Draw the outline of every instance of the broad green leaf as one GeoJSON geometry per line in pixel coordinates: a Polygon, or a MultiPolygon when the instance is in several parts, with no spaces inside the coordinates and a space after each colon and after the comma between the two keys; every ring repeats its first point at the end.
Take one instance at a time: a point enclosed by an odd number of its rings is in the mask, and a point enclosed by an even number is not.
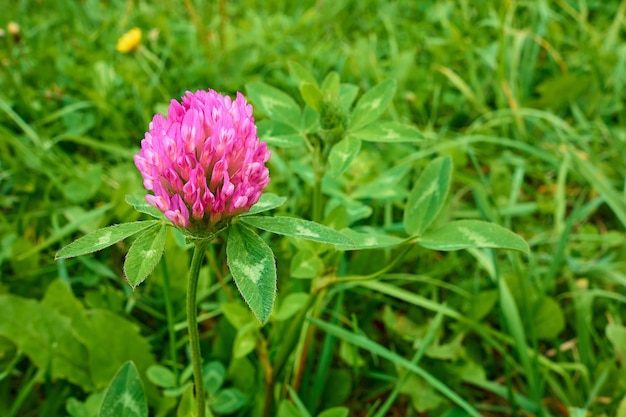
{"type": "Polygon", "coordinates": [[[423,136],[417,129],[405,124],[394,122],[386,122],[368,125],[357,130],[351,131],[349,135],[351,137],[355,137],[362,140],[370,142],[392,143],[407,142],[417,142],[423,140],[423,136]]]}
{"type": "Polygon", "coordinates": [[[354,199],[375,199],[380,200],[393,199],[402,196],[406,196],[407,193],[404,187],[397,185],[406,175],[412,166],[405,164],[386,170],[376,177],[373,181],[359,185],[349,196],[354,199]]]}
{"type": "Polygon", "coordinates": [[[73,203],[83,203],[92,199],[101,187],[102,183],[102,167],[99,165],[92,165],[83,172],[84,175],[74,176],[63,182],[61,187],[61,191],[66,199],[73,203]]]}
{"type": "Polygon", "coordinates": [[[251,226],[277,234],[295,237],[325,243],[348,245],[352,245],[351,240],[339,232],[318,223],[291,217],[281,216],[267,217],[269,216],[247,216],[240,219],[251,226]]]}
{"type": "Polygon", "coordinates": [[[135,288],[148,277],[161,259],[165,247],[166,233],[166,225],[160,225],[160,226],[149,229],[144,232],[134,241],[129,250],[124,263],[124,273],[130,285],[135,288]]]}
{"type": "Polygon", "coordinates": [[[256,390],[258,380],[249,377],[258,371],[256,358],[243,358],[241,359],[229,361],[228,368],[228,378],[231,385],[237,387],[246,393],[260,392],[256,390]]]}
{"type": "Polygon", "coordinates": [[[565,317],[562,309],[554,298],[550,297],[543,297],[539,302],[538,306],[534,307],[534,333],[537,338],[542,339],[551,340],[557,338],[565,326],[565,317]]]}
{"type": "Polygon", "coordinates": [[[43,305],[32,299],[23,298],[10,294],[1,294],[0,299],[0,335],[8,339],[29,358],[32,363],[39,368],[48,369],[49,374],[52,381],[62,378],[66,379],[88,391],[94,389],[88,362],[88,351],[84,344],[78,338],[70,323],[70,319],[62,315],[54,309],[43,305]]]}
{"type": "Polygon", "coordinates": [[[616,356],[626,359],[626,326],[621,325],[617,324],[608,324],[605,330],[606,336],[609,341],[613,346],[616,356]]]}
{"type": "MultiPolygon", "coordinates": [[[[249,323],[253,322],[253,315],[250,310],[240,303],[238,302],[232,302],[220,304],[220,309],[222,313],[226,319],[235,329],[239,331],[249,323]]],[[[259,324],[255,322],[257,325],[259,324]]]]}
{"type": "Polygon", "coordinates": [[[357,348],[343,340],[341,340],[338,354],[342,361],[352,368],[358,367],[362,367],[366,364],[363,358],[359,353],[357,348]]]}
{"type": "Polygon", "coordinates": [[[144,198],[140,198],[135,195],[126,195],[125,200],[128,204],[132,206],[137,211],[141,213],[147,214],[160,220],[164,220],[166,219],[164,215],[161,211],[147,203],[144,198]]]}
{"type": "Polygon", "coordinates": [[[149,367],[155,363],[151,350],[150,341],[140,334],[140,329],[137,325],[122,317],[108,310],[100,309],[92,309],[84,311],[74,317],[71,324],[77,336],[87,348],[89,371],[96,389],[103,388],[107,386],[121,365],[129,360],[133,361],[142,376],[149,367]]]}
{"type": "Polygon", "coordinates": [[[197,410],[195,401],[194,396],[194,388],[192,383],[188,384],[186,389],[181,397],[179,404],[176,411],[176,417],[197,417],[197,410]]]}
{"type": "Polygon", "coordinates": [[[340,97],[339,97],[342,108],[348,111],[352,105],[358,94],[359,89],[357,85],[351,84],[341,84],[340,87],[340,97]]]}
{"type": "Polygon", "coordinates": [[[101,417],[148,417],[148,408],[143,386],[136,367],[132,361],[129,361],[120,368],[108,387],[102,402],[98,416],[101,417]]]}
{"type": "Polygon", "coordinates": [[[332,71],[327,74],[321,85],[321,90],[326,97],[338,97],[340,90],[340,77],[338,73],[334,71],[332,71]]]}
{"type": "Polygon", "coordinates": [[[255,106],[264,113],[271,119],[284,123],[298,129],[300,125],[301,117],[301,110],[295,101],[287,94],[280,90],[260,82],[254,82],[246,85],[246,90],[255,106]]]}
{"type": "Polygon", "coordinates": [[[312,73],[302,65],[294,61],[289,61],[288,66],[291,77],[295,79],[299,85],[306,82],[309,83],[317,84],[316,80],[312,73]]]}
{"type": "Polygon", "coordinates": [[[328,201],[327,205],[327,209],[331,212],[339,205],[343,206],[348,217],[348,224],[352,224],[360,220],[368,218],[373,212],[372,208],[368,205],[358,200],[353,200],[339,197],[337,198],[332,198],[328,201]]]}
{"type": "Polygon", "coordinates": [[[323,262],[314,251],[308,248],[303,248],[298,250],[291,260],[290,267],[290,276],[294,278],[307,279],[311,279],[320,275],[323,270],[324,266],[323,262]]]}
{"type": "MultiPolygon", "coordinates": [[[[337,406],[346,402],[350,398],[353,393],[354,381],[352,376],[354,371],[343,368],[339,369],[335,368],[329,370],[326,380],[322,382],[323,384],[323,391],[321,399],[321,404],[332,406],[337,406]]],[[[354,378],[359,378],[356,375],[354,378]]]]}
{"type": "Polygon", "coordinates": [[[300,84],[300,93],[304,102],[317,112],[320,113],[321,106],[323,99],[323,94],[322,92],[316,83],[305,82],[300,84]]]}
{"type": "Polygon", "coordinates": [[[468,317],[478,322],[484,318],[494,307],[498,299],[498,292],[495,290],[486,290],[473,294],[470,300],[470,306],[467,312],[468,317]]]}
{"type": "MultiPolygon", "coordinates": [[[[265,324],[271,313],[276,293],[276,283],[277,279],[275,262],[273,253],[265,241],[250,229],[242,224],[236,222],[230,228],[227,240],[227,262],[234,280],[242,296],[259,321],[265,324]]],[[[256,217],[244,217],[250,219],[256,217]]]]}
{"type": "Polygon", "coordinates": [[[258,131],[258,135],[261,140],[276,147],[287,148],[300,146],[304,144],[304,138],[295,128],[279,121],[273,120],[262,120],[256,123],[258,131]]]}
{"type": "Polygon", "coordinates": [[[352,131],[375,121],[381,116],[388,106],[394,95],[397,83],[393,80],[386,80],[375,86],[364,94],[358,101],[350,117],[349,130],[352,131]]]}
{"type": "Polygon", "coordinates": [[[235,337],[233,344],[233,358],[239,359],[244,357],[253,352],[257,345],[258,341],[258,333],[257,335],[258,324],[254,322],[250,322],[238,331],[235,337]]]}
{"type": "Polygon", "coordinates": [[[452,339],[446,343],[442,343],[439,341],[429,346],[426,352],[426,356],[436,359],[455,361],[459,359],[464,353],[464,348],[463,344],[464,338],[464,333],[457,333],[452,339]]]}
{"type": "Polygon", "coordinates": [[[207,394],[210,396],[214,395],[222,386],[225,380],[226,370],[223,364],[219,361],[212,361],[205,364],[203,368],[203,376],[204,386],[207,394]]]}
{"type": "Polygon", "coordinates": [[[309,297],[309,293],[299,292],[291,293],[286,296],[282,301],[279,297],[279,305],[274,314],[273,319],[277,321],[283,321],[288,319],[292,317],[304,307],[307,303],[309,297]]]}
{"type": "Polygon", "coordinates": [[[346,137],[333,146],[329,155],[328,160],[330,167],[330,176],[334,178],[338,177],[346,170],[353,160],[357,157],[361,147],[361,142],[359,139],[352,137],[346,137]]]}
{"type": "Polygon", "coordinates": [[[426,233],[422,237],[417,239],[417,243],[424,247],[435,250],[446,251],[451,251],[470,248],[491,248],[515,250],[528,254],[530,250],[528,245],[522,237],[503,227],[496,224],[477,220],[461,220],[451,222],[440,228],[426,233]]]}
{"type": "Polygon", "coordinates": [[[231,414],[245,406],[247,402],[247,397],[236,388],[226,388],[218,392],[216,396],[210,399],[210,406],[213,411],[220,414],[231,414]]]}
{"type": "Polygon", "coordinates": [[[282,197],[271,193],[264,193],[262,195],[257,203],[253,205],[247,213],[242,214],[242,216],[256,214],[262,212],[268,211],[281,206],[287,199],[286,197],[282,197]]]}
{"type": "Polygon", "coordinates": [[[280,404],[278,408],[277,417],[302,417],[302,414],[298,410],[295,405],[289,401],[285,399],[280,404]]]}
{"type": "MultiPolygon", "coordinates": [[[[386,328],[390,331],[396,333],[404,339],[408,341],[414,342],[414,347],[419,347],[421,351],[425,351],[427,347],[431,345],[432,339],[427,345],[423,340],[426,326],[420,326],[404,314],[399,311],[395,312],[389,305],[385,305],[382,318],[386,328]]],[[[422,357],[425,352],[421,352],[422,357]]]]}
{"type": "Polygon", "coordinates": [[[626,395],[625,395],[620,402],[618,407],[616,417],[626,417],[626,395]]]}
{"type": "MultiPolygon", "coordinates": [[[[400,392],[409,396],[414,410],[421,414],[432,414],[432,412],[441,406],[445,399],[435,391],[433,387],[426,383],[425,381],[414,374],[409,374],[401,388],[400,392]]],[[[469,415],[465,412],[464,412],[464,417],[469,415]]]]}
{"type": "Polygon", "coordinates": [[[35,271],[39,269],[41,262],[41,257],[39,251],[34,250],[36,247],[32,240],[21,236],[12,235],[16,238],[11,238],[9,254],[4,256],[9,262],[14,276],[20,276],[31,275],[35,271]],[[30,256],[24,256],[23,253],[30,253],[30,256]]]}
{"type": "Polygon", "coordinates": [[[44,297],[41,301],[41,305],[50,308],[67,317],[72,317],[76,314],[81,313],[84,309],[83,304],[75,297],[69,284],[60,279],[56,279],[49,284],[46,290],[44,297]]]}
{"type": "MultiPolygon", "coordinates": [[[[319,115],[314,109],[307,105],[304,109],[302,116],[301,129],[304,132],[316,132],[319,128],[319,115]]],[[[304,143],[303,139],[300,143],[304,143]]]]}
{"type": "MultiPolygon", "coordinates": [[[[163,389],[163,395],[166,397],[181,397],[184,393],[188,386],[193,385],[191,381],[187,382],[172,388],[163,389]]],[[[189,366],[185,371],[186,372],[183,376],[186,380],[191,378],[192,370],[189,366]]]]}
{"type": "Polygon", "coordinates": [[[124,223],[100,229],[86,235],[76,240],[63,248],[56,254],[55,259],[62,259],[74,257],[94,252],[110,246],[126,238],[153,226],[159,222],[152,220],[150,221],[141,221],[128,223],[124,223]]]}
{"type": "Polygon", "coordinates": [[[587,408],[577,407],[567,407],[567,412],[568,417],[586,417],[590,414],[588,409],[587,408]]]}
{"type": "Polygon", "coordinates": [[[159,387],[166,388],[174,388],[177,384],[176,378],[174,374],[170,369],[166,367],[161,365],[156,364],[151,366],[146,370],[146,375],[149,381],[159,387]]]}
{"type": "Polygon", "coordinates": [[[430,162],[425,168],[416,182],[410,194],[405,208],[403,220],[404,226],[407,234],[421,236],[436,217],[443,206],[450,187],[452,168],[452,162],[450,157],[441,157],[430,162]]]}
{"type": "Polygon", "coordinates": [[[93,417],[98,415],[98,411],[100,407],[104,395],[104,391],[99,391],[89,395],[86,400],[82,402],[78,400],[74,397],[69,398],[66,403],[66,410],[70,417],[93,417]]]}
{"type": "Polygon", "coordinates": [[[337,245],[337,250],[354,250],[373,249],[386,248],[398,245],[404,242],[405,240],[397,237],[385,234],[375,230],[370,230],[363,232],[347,228],[341,230],[341,233],[350,239],[353,243],[352,245],[337,245]]]}
{"type": "Polygon", "coordinates": [[[349,415],[349,409],[345,407],[334,407],[325,410],[319,414],[318,415],[317,417],[348,417],[349,415]]]}

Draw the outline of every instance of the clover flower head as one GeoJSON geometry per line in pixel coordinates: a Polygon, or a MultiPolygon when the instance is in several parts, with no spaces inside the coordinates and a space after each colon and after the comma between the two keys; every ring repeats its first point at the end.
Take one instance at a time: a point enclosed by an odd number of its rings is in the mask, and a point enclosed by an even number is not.
{"type": "Polygon", "coordinates": [[[155,115],[142,142],[139,154],[134,156],[135,164],[143,178],[145,188],[155,194],[146,195],[146,201],[164,213],[167,218],[180,228],[189,230],[192,234],[209,235],[219,223],[223,224],[234,216],[247,212],[259,199],[270,178],[266,163],[270,156],[266,144],[259,140],[252,115],[252,106],[248,104],[242,94],[238,92],[235,101],[212,90],[205,91],[187,92],[180,102],[172,99],[166,117],[160,114],[155,115]]]}

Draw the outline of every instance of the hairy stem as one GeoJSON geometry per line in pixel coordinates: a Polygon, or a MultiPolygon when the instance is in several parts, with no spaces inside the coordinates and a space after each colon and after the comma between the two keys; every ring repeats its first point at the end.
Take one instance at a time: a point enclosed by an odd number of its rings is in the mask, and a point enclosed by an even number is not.
{"type": "Polygon", "coordinates": [[[312,207],[312,220],[316,222],[321,222],[323,211],[322,198],[323,200],[322,191],[322,180],[324,175],[325,165],[324,157],[320,145],[318,144],[314,147],[313,154],[314,184],[312,207]]]}
{"type": "Polygon", "coordinates": [[[189,272],[186,305],[189,340],[191,347],[193,372],[194,376],[195,394],[197,409],[197,417],[205,417],[205,404],[202,367],[202,359],[201,354],[197,318],[197,291],[199,274],[206,248],[208,247],[209,240],[200,240],[195,242],[194,252],[189,272]]]}

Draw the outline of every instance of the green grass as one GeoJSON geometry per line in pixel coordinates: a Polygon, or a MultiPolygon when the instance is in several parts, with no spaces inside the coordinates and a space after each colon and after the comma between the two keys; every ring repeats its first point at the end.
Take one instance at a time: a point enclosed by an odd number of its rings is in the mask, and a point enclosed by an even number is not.
{"type": "MultiPolygon", "coordinates": [[[[124,198],[144,191],[132,159],[152,117],[188,90],[211,88],[230,95],[260,81],[285,92],[303,107],[293,63],[299,63],[320,84],[332,70],[359,89],[359,97],[386,79],[396,81],[395,95],[382,120],[412,125],[423,139],[417,142],[383,143],[363,141],[355,158],[342,174],[321,183],[324,207],[312,208],[315,175],[309,148],[271,146],[269,191],[288,198],[277,214],[314,219],[338,229],[349,226],[405,238],[402,219],[408,196],[420,173],[435,156],[451,156],[454,168],[448,197],[433,223],[436,227],[458,219],[490,220],[525,237],[531,254],[477,248],[456,252],[438,252],[415,246],[408,251],[398,246],[358,251],[333,251],[326,245],[262,233],[275,254],[278,272],[277,305],[268,325],[259,328],[233,284],[225,261],[225,245],[218,241],[209,251],[199,286],[201,344],[205,362],[218,361],[225,373],[209,402],[224,413],[224,398],[246,398],[232,415],[261,417],[266,399],[267,364],[275,368],[272,408],[280,416],[319,415],[323,410],[344,405],[352,415],[626,416],[626,110],[626,1],[438,1],[196,2],[0,0],[0,133],[0,416],[95,417],[106,387],[124,362],[133,359],[142,378],[151,416],[184,415],[191,373],[184,313],[185,279],[191,255],[182,235],[168,232],[165,256],[150,278],[133,291],[124,280],[122,265],[131,242],[123,242],[94,255],[55,262],[54,255],[63,246],[96,228],[141,219],[124,198]],[[135,25],[144,31],[140,49],[126,55],[114,50],[118,38],[135,25]],[[174,386],[155,377],[155,364],[174,374],[174,386]],[[10,20],[20,24],[19,40],[6,31],[10,20]],[[299,269],[301,259],[312,260],[312,270],[299,269]],[[307,295],[317,289],[318,296],[307,304],[307,295]]],[[[257,122],[270,117],[254,102],[257,122]]]]}

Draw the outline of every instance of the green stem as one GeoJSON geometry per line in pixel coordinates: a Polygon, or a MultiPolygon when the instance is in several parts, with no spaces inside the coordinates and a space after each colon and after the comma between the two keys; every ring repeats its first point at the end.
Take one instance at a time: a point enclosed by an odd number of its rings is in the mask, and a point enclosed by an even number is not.
{"type": "Polygon", "coordinates": [[[322,180],[324,175],[325,163],[323,155],[319,143],[314,147],[313,154],[314,184],[312,207],[312,220],[315,222],[321,222],[322,218],[322,180]]]}
{"type": "Polygon", "coordinates": [[[376,279],[390,270],[398,264],[409,251],[416,246],[410,241],[405,243],[405,247],[391,262],[381,269],[371,274],[365,275],[355,275],[340,277],[341,278],[334,277],[323,279],[319,279],[313,284],[312,289],[313,293],[317,293],[332,285],[336,284],[349,282],[368,281],[376,279]]]}
{"type": "Polygon", "coordinates": [[[316,222],[321,222],[322,218],[322,197],[321,184],[321,180],[316,177],[313,198],[313,214],[312,219],[316,222]]]}
{"type": "Polygon", "coordinates": [[[177,383],[179,375],[177,366],[176,341],[176,336],[174,326],[173,306],[172,305],[170,283],[165,257],[163,257],[161,261],[161,265],[163,277],[164,293],[164,298],[166,313],[169,343],[169,347],[172,364],[172,370],[175,376],[177,383]]]}
{"type": "Polygon", "coordinates": [[[200,270],[206,249],[210,242],[207,240],[200,240],[195,242],[194,251],[189,273],[186,306],[189,340],[191,347],[193,372],[194,376],[195,394],[197,409],[197,417],[205,417],[205,404],[201,356],[197,318],[197,289],[200,270]]]}
{"type": "Polygon", "coordinates": [[[204,27],[203,21],[196,9],[192,0],[184,0],[184,4],[195,26],[202,45],[205,51],[206,56],[209,62],[213,62],[213,55],[212,50],[207,33],[204,27]]]}
{"type": "Polygon", "coordinates": [[[222,51],[226,51],[226,26],[228,17],[227,12],[227,4],[226,0],[218,0],[219,13],[220,17],[219,24],[219,35],[220,47],[222,51]]]}

